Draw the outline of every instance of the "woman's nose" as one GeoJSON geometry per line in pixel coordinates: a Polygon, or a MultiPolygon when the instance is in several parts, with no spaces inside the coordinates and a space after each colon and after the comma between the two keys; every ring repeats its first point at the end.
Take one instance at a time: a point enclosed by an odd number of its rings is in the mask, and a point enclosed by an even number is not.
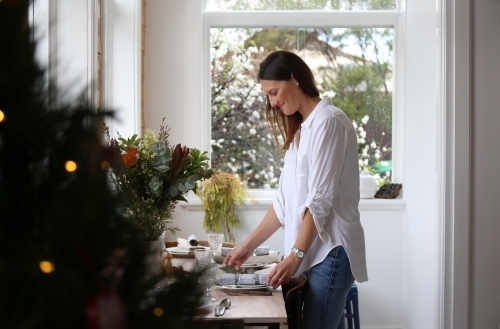
{"type": "Polygon", "coordinates": [[[275,97],[276,96],[271,96],[269,97],[270,99],[270,103],[272,107],[275,107],[277,105],[277,101],[275,97]]]}

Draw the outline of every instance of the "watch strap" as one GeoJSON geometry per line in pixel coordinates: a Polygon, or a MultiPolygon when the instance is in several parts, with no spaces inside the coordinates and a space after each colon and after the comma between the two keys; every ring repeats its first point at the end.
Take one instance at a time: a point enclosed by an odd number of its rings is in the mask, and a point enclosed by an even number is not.
{"type": "Polygon", "coordinates": [[[303,259],[306,255],[308,253],[304,251],[299,249],[294,246],[291,248],[292,254],[293,252],[295,256],[301,259],[303,259]]]}

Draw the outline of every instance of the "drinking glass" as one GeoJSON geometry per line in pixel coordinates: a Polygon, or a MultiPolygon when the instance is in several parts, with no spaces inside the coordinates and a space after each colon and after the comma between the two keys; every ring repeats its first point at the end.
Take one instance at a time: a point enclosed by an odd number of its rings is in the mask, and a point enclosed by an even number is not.
{"type": "Polygon", "coordinates": [[[194,254],[196,262],[197,270],[200,271],[204,269],[206,267],[211,264],[212,259],[212,255],[210,251],[205,249],[196,249],[195,251],[194,249],[194,254]]]}
{"type": "Polygon", "coordinates": [[[214,256],[216,252],[217,251],[221,248],[222,243],[224,239],[224,234],[216,233],[208,233],[208,242],[210,250],[214,256]]]}
{"type": "Polygon", "coordinates": [[[215,263],[210,264],[204,268],[202,275],[200,278],[200,283],[204,286],[206,290],[206,295],[204,296],[212,301],[216,301],[218,299],[216,298],[211,296],[211,292],[210,290],[212,286],[214,286],[216,278],[218,271],[219,265],[215,263]]]}

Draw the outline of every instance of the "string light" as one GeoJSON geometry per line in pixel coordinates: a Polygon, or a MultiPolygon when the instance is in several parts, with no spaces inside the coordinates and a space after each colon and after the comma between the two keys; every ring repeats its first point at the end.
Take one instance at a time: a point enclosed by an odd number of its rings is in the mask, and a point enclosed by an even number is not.
{"type": "Polygon", "coordinates": [[[163,314],[163,309],[159,307],[157,307],[153,310],[153,314],[158,317],[161,317],[163,314]]]}
{"type": "MultiPolygon", "coordinates": [[[[0,112],[0,122],[2,122],[4,120],[5,116],[3,111],[1,109],[0,112]]],[[[0,1],[1,3],[1,0],[0,1]]]]}
{"type": "Polygon", "coordinates": [[[100,166],[103,171],[107,171],[109,169],[110,165],[111,164],[107,161],[105,160],[101,162],[100,166]]]}
{"type": "Polygon", "coordinates": [[[76,162],[69,160],[68,160],[65,165],[65,168],[68,172],[72,172],[76,171],[77,167],[77,166],[76,162]]]}
{"type": "Polygon", "coordinates": [[[41,271],[47,274],[53,272],[55,268],[53,263],[49,261],[41,261],[39,264],[41,271]]]}

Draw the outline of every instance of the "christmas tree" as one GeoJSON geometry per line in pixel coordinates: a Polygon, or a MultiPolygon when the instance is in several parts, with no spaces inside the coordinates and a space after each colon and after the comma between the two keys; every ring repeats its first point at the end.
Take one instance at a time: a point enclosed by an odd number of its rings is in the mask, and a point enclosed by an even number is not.
{"type": "Polygon", "coordinates": [[[130,223],[118,210],[125,202],[110,187],[107,171],[109,164],[120,156],[112,150],[102,146],[101,131],[103,119],[113,115],[111,111],[96,112],[89,108],[83,97],[70,103],[54,106],[50,103],[43,68],[38,67],[34,59],[35,44],[30,37],[32,33],[27,17],[29,0],[0,0],[0,327],[6,328],[188,328],[200,325],[191,320],[194,313],[182,310],[193,309],[202,293],[197,287],[197,274],[189,274],[181,278],[168,289],[159,290],[153,289],[156,281],[145,282],[143,260],[145,256],[139,236],[130,223]]]}

